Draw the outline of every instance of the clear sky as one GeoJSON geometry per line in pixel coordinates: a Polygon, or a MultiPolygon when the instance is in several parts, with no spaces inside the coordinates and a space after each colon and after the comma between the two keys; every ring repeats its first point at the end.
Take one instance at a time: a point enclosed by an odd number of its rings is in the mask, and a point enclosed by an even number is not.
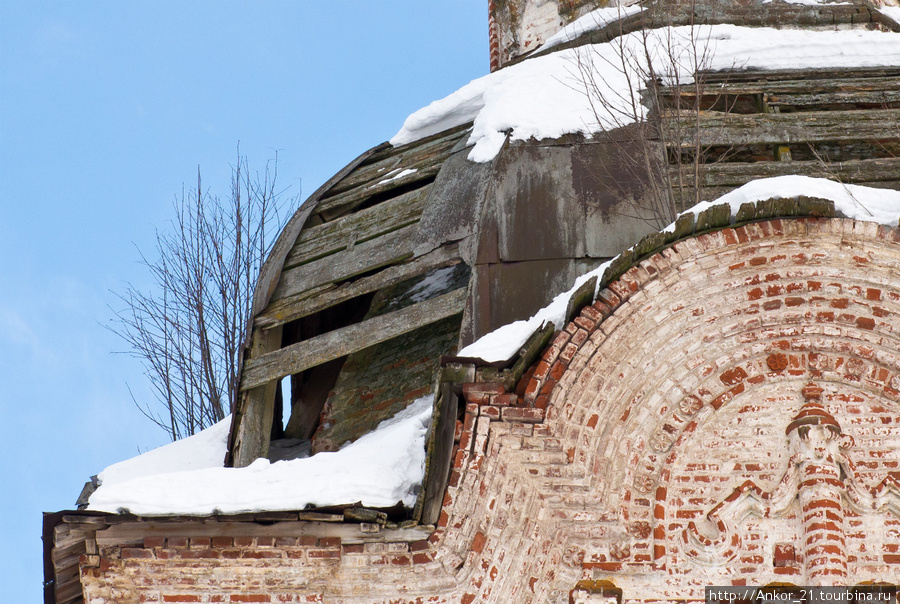
{"type": "Polygon", "coordinates": [[[392,137],[408,114],[488,71],[487,0],[414,0],[317,2],[309,0],[176,0],[80,1],[0,0],[0,411],[1,543],[5,601],[21,603],[42,601],[41,512],[71,509],[85,481],[108,465],[167,442],[165,433],[142,417],[131,401],[128,388],[144,401],[149,395],[138,361],[122,353],[125,344],[107,330],[117,298],[129,281],[139,287],[149,278],[138,262],[139,252],[152,253],[155,228],[165,229],[175,196],[195,179],[198,164],[211,191],[226,194],[238,144],[252,167],[262,167],[278,150],[280,182],[305,197],[361,152],[392,137]]]}

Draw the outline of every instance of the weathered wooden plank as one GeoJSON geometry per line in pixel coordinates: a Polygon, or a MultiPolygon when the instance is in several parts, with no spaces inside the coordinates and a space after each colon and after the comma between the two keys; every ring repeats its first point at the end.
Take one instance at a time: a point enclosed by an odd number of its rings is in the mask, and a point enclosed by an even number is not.
{"type": "Polygon", "coordinates": [[[414,247],[417,228],[414,223],[398,230],[348,248],[343,251],[282,272],[281,279],[272,297],[273,300],[282,299],[322,285],[351,278],[356,275],[400,262],[410,257],[414,247]]]}
{"type": "Polygon", "coordinates": [[[426,450],[426,472],[421,497],[421,506],[418,510],[420,521],[427,523],[437,523],[446,490],[452,459],[453,439],[456,421],[458,398],[452,391],[453,384],[448,381],[442,381],[440,395],[438,399],[438,407],[434,412],[426,450]]]}
{"type": "Polygon", "coordinates": [[[420,188],[367,209],[301,231],[296,243],[285,260],[284,268],[288,269],[340,251],[358,242],[362,242],[419,221],[431,184],[420,188]]]}
{"type": "Polygon", "coordinates": [[[459,262],[458,244],[454,243],[437,249],[430,253],[401,264],[390,266],[375,274],[338,285],[330,284],[304,292],[297,296],[274,300],[256,319],[256,326],[265,329],[309,315],[342,302],[389,286],[434,269],[452,265],[459,262]]]}
{"type": "MultiPolygon", "coordinates": [[[[319,199],[328,192],[331,187],[369,157],[385,148],[389,143],[384,143],[363,153],[320,187],[301,205],[282,230],[272,248],[261,269],[254,292],[251,316],[255,316],[259,312],[267,305],[279,280],[284,260],[287,254],[293,246],[302,228],[317,205],[319,199]]],[[[250,339],[248,334],[244,339],[250,339]]]]}
{"type": "Polygon", "coordinates": [[[382,183],[377,183],[369,187],[360,186],[321,201],[316,208],[316,212],[327,222],[351,211],[373,196],[383,194],[395,189],[414,185],[417,183],[426,184],[432,181],[440,169],[442,162],[438,162],[429,166],[382,183]]]}
{"type": "Polygon", "coordinates": [[[768,70],[753,69],[743,70],[729,70],[706,72],[703,76],[707,83],[729,83],[734,84],[742,82],[762,81],[770,83],[792,80],[796,81],[831,80],[849,76],[861,78],[895,77],[900,76],[900,69],[896,66],[884,66],[880,67],[825,68],[807,69],[790,69],[768,70]]]}
{"type": "Polygon", "coordinates": [[[829,141],[850,141],[896,139],[900,137],[900,110],[896,109],[858,111],[816,111],[781,114],[726,114],[715,112],[702,112],[698,132],[694,126],[695,114],[688,112],[670,112],[665,121],[680,128],[683,136],[682,147],[692,147],[698,135],[701,146],[721,146],[829,141]]]}
{"type": "Polygon", "coordinates": [[[231,522],[227,521],[209,522],[187,522],[173,523],[148,521],[120,524],[98,533],[97,541],[99,546],[113,546],[150,536],[179,537],[183,536],[210,537],[220,536],[237,537],[301,537],[305,536],[328,537],[340,537],[343,543],[392,542],[418,541],[428,538],[434,530],[434,525],[421,525],[405,528],[382,528],[376,532],[363,532],[375,528],[364,524],[352,523],[295,521],[291,522],[279,522],[269,525],[263,525],[251,522],[231,522]]]}
{"type": "Polygon", "coordinates": [[[725,162],[700,166],[700,182],[703,187],[740,186],[754,179],[794,174],[836,179],[849,183],[853,183],[896,180],[900,174],[900,158],[882,158],[878,159],[856,160],[843,162],[825,163],[814,161],[732,163],[725,162]]]}
{"type": "Polygon", "coordinates": [[[244,365],[241,386],[242,390],[252,389],[332,360],[385,341],[462,312],[466,297],[466,287],[393,312],[382,315],[317,336],[260,356],[248,359],[244,365]]]}
{"type": "MultiPolygon", "coordinates": [[[[269,449],[274,413],[276,390],[279,385],[275,382],[259,384],[254,388],[242,388],[234,414],[228,452],[226,458],[226,464],[235,467],[245,467],[257,459],[266,455],[269,449]]],[[[282,336],[281,326],[268,330],[254,330],[249,349],[249,359],[255,359],[278,349],[281,344],[282,336]]]]}
{"type": "Polygon", "coordinates": [[[61,547],[58,545],[51,550],[51,560],[55,564],[67,558],[74,558],[76,559],[86,552],[86,547],[84,539],[83,539],[65,547],[61,547]]]}
{"type": "Polygon", "coordinates": [[[391,176],[391,172],[406,169],[418,168],[431,164],[437,158],[445,158],[456,143],[468,130],[468,126],[464,126],[439,134],[436,138],[424,139],[397,148],[394,153],[386,152],[371,158],[368,162],[349,174],[330,191],[331,196],[359,186],[369,186],[391,176]]]}
{"type": "MultiPolygon", "coordinates": [[[[897,76],[863,77],[847,77],[835,76],[824,79],[814,79],[803,77],[797,79],[771,80],[765,72],[750,81],[735,77],[735,81],[716,82],[714,87],[707,85],[701,88],[702,93],[709,93],[734,95],[743,94],[785,94],[816,93],[858,92],[866,94],[875,91],[896,92],[900,87],[897,76]]],[[[693,97],[694,87],[689,84],[678,87],[671,86],[658,88],[658,93],[664,97],[672,97],[680,91],[682,97],[693,97]]]]}
{"type": "Polygon", "coordinates": [[[803,93],[799,92],[793,93],[780,92],[766,95],[767,106],[783,108],[794,107],[800,108],[809,107],[850,105],[867,105],[882,108],[895,107],[900,101],[900,89],[894,90],[876,90],[869,91],[853,91],[819,92],[819,91],[803,93]]]}
{"type": "Polygon", "coordinates": [[[74,567],[73,576],[64,580],[60,576],[55,585],[55,600],[56,604],[77,604],[83,602],[83,590],[77,565],[74,567]]]}

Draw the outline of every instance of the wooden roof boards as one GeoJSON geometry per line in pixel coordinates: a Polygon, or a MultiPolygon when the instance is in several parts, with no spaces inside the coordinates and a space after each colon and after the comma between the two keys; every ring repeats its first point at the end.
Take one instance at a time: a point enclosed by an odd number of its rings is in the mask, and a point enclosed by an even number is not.
{"type": "MultiPolygon", "coordinates": [[[[266,303],[255,309],[249,349],[242,367],[242,395],[236,411],[230,442],[230,461],[241,466],[267,454],[268,442],[279,430],[270,433],[269,424],[280,423],[277,406],[292,403],[279,401],[278,380],[291,375],[294,387],[301,390],[311,377],[302,372],[331,363],[341,363],[354,353],[462,313],[466,290],[426,297],[409,307],[380,316],[367,316],[366,311],[378,296],[424,273],[461,262],[457,244],[446,240],[428,250],[414,251],[421,239],[418,224],[432,191],[434,179],[458,143],[466,139],[470,126],[464,125],[398,148],[383,144],[364,155],[301,208],[303,225],[292,233],[293,241],[285,246],[277,260],[277,278],[269,285],[266,303]]],[[[311,405],[320,410],[326,403],[321,394],[307,402],[300,393],[292,395],[294,405],[311,405]]],[[[339,380],[340,369],[328,372],[328,380],[339,380]]],[[[319,411],[306,409],[305,416],[318,417],[319,411]]]]}

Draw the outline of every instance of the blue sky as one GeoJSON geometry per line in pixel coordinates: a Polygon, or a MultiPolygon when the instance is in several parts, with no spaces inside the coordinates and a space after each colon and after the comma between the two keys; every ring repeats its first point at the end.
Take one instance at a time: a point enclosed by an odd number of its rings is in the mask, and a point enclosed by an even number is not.
{"type": "Polygon", "coordinates": [[[5,573],[4,598],[11,602],[41,602],[41,512],[71,509],[84,481],[105,466],[166,442],[166,434],[142,417],[131,401],[127,386],[142,400],[149,396],[138,361],[121,353],[125,345],[107,330],[117,298],[129,281],[139,287],[148,281],[137,251],[152,252],[155,228],[165,229],[176,193],[196,178],[198,164],[211,191],[226,193],[238,143],[253,167],[260,167],[278,151],[280,182],[305,197],[361,152],[393,136],[409,113],[488,72],[487,0],[371,1],[314,2],[307,0],[78,1],[0,0],[0,410],[0,474],[4,487],[0,536],[5,573]]]}

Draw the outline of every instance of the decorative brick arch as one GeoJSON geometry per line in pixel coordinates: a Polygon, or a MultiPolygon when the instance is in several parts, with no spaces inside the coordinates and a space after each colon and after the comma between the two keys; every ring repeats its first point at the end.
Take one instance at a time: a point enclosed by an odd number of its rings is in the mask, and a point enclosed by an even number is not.
{"type": "MultiPolygon", "coordinates": [[[[553,434],[565,434],[573,465],[580,466],[589,491],[600,496],[598,516],[613,516],[622,528],[617,541],[583,540],[584,580],[655,571],[668,578],[666,597],[694,597],[686,574],[697,577],[697,569],[685,559],[689,546],[679,542],[682,531],[743,480],[770,481],[787,464],[785,428],[802,403],[803,385],[813,379],[824,386],[826,407],[843,420],[856,442],[849,455],[857,458],[855,481],[878,493],[896,490],[900,467],[900,254],[897,230],[849,220],[769,220],[707,234],[677,243],[631,268],[559,334],[544,355],[528,385],[524,402],[547,410],[547,424],[553,434]],[[705,449],[690,444],[725,426],[731,430],[705,449]],[[705,457],[716,449],[729,449],[726,455],[705,457]]],[[[775,523],[783,542],[767,540],[760,525],[749,536],[760,543],[721,545],[728,555],[703,561],[710,584],[752,578],[757,585],[792,575],[802,583],[817,577],[795,557],[782,566],[773,566],[774,550],[801,542],[784,521],[775,523]]],[[[870,581],[897,575],[896,543],[885,543],[884,556],[850,555],[850,576],[835,581],[870,581]]],[[[865,520],[855,511],[847,527],[847,549],[869,551],[879,528],[900,526],[883,504],[865,520]]]]}

